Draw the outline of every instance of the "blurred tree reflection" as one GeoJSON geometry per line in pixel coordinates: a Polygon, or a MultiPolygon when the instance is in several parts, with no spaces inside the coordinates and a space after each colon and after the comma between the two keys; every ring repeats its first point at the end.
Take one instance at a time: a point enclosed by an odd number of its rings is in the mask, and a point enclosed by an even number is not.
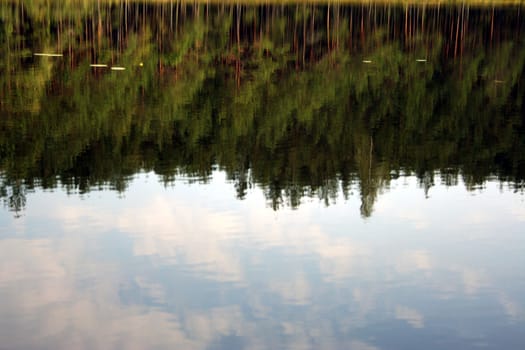
{"type": "Polygon", "coordinates": [[[206,182],[216,167],[225,171],[241,200],[253,184],[261,187],[272,207],[299,206],[303,197],[318,197],[328,205],[340,196],[348,197],[353,190],[360,192],[362,216],[371,216],[378,194],[389,185],[390,179],[406,174],[416,174],[425,193],[433,186],[437,174],[446,185],[456,185],[460,176],[469,188],[477,188],[489,178],[496,178],[521,191],[524,184],[525,150],[525,46],[523,40],[525,25],[515,8],[473,8],[463,6],[323,5],[214,5],[171,2],[158,4],[120,1],[94,3],[82,0],[46,3],[20,0],[0,3],[0,41],[5,53],[0,59],[0,193],[9,207],[19,213],[24,208],[26,189],[64,187],[69,191],[82,193],[95,188],[110,188],[124,192],[132,175],[140,171],[155,171],[166,184],[182,176],[206,182]],[[126,67],[125,72],[89,67],[92,63],[126,67]],[[33,56],[39,52],[60,53],[62,57],[33,56]]]}

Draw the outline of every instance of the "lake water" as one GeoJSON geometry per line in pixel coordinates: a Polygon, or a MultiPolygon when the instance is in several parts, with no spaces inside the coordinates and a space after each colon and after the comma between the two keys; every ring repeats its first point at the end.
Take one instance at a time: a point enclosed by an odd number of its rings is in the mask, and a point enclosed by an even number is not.
{"type": "Polygon", "coordinates": [[[343,4],[225,4],[113,1],[18,1],[0,3],[0,172],[0,349],[525,349],[525,23],[523,6],[343,4]]]}

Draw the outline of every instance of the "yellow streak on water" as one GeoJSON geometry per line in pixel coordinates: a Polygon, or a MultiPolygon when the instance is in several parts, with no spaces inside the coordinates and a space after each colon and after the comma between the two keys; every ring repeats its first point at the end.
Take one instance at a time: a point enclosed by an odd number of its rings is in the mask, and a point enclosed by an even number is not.
{"type": "Polygon", "coordinates": [[[62,57],[63,55],[64,54],[52,53],[34,53],[34,56],[52,57],[62,57]]]}

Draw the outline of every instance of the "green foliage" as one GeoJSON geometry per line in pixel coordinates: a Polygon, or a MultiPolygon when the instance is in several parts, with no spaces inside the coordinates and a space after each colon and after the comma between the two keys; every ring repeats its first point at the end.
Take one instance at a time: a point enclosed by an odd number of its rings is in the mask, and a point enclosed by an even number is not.
{"type": "Polygon", "coordinates": [[[47,188],[63,186],[69,191],[82,193],[105,186],[123,192],[132,176],[139,171],[155,171],[166,184],[181,176],[207,181],[216,167],[225,171],[242,199],[251,185],[260,185],[273,209],[282,205],[299,206],[303,197],[318,197],[328,205],[341,194],[347,198],[353,190],[360,192],[362,216],[371,216],[374,201],[394,176],[416,174],[426,192],[433,184],[436,173],[447,184],[456,184],[461,175],[468,188],[476,188],[489,178],[498,178],[522,190],[525,176],[524,88],[525,46],[522,41],[524,26],[511,9],[498,10],[492,27],[490,10],[456,8],[411,8],[407,18],[405,8],[391,7],[373,11],[366,6],[316,6],[312,5],[264,6],[113,3],[57,8],[26,2],[1,3],[0,8],[0,42],[6,53],[0,60],[0,195],[17,213],[25,204],[24,193],[36,186],[47,188]],[[125,72],[89,67],[92,62],[126,67],[125,72]],[[59,52],[65,56],[56,58],[32,56],[32,52],[59,52]]]}

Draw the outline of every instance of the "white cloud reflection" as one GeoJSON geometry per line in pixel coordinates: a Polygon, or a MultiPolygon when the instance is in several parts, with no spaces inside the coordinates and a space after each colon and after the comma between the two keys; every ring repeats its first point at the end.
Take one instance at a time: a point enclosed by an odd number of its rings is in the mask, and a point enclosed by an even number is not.
{"type": "MultiPolygon", "coordinates": [[[[144,188],[130,186],[126,200],[90,198],[80,201],[72,197],[53,202],[42,195],[42,205],[27,213],[23,229],[10,238],[0,240],[0,337],[9,348],[137,349],[163,347],[191,349],[228,348],[227,341],[238,339],[248,348],[323,348],[380,349],[381,339],[365,342],[356,331],[369,327],[393,310],[393,317],[422,332],[428,322],[422,305],[399,301],[405,287],[427,300],[438,300],[445,290],[450,298],[472,298],[490,286],[497,290],[490,269],[475,267],[484,263],[448,253],[446,237],[431,219],[434,211],[443,211],[444,202],[421,205],[416,214],[406,215],[415,203],[399,201],[397,192],[406,193],[406,188],[397,189],[367,223],[361,220],[357,211],[349,216],[349,203],[323,208],[309,202],[297,210],[274,211],[262,207],[264,201],[257,197],[241,202],[227,202],[234,195],[222,185],[211,184],[217,191],[197,187],[166,190],[149,184],[144,188]],[[199,294],[204,288],[213,288],[200,302],[192,303],[192,293],[199,294]],[[409,221],[400,231],[391,231],[390,222],[409,221]],[[107,237],[118,234],[121,239],[115,246],[107,246],[107,237]],[[38,224],[47,219],[49,232],[38,224]],[[122,258],[115,252],[127,248],[122,258]],[[160,270],[167,272],[160,277],[156,273],[160,270]]],[[[500,291],[494,298],[510,320],[523,320],[522,306],[500,291]]]]}
{"type": "Polygon", "coordinates": [[[401,253],[396,263],[396,268],[398,272],[403,273],[408,273],[419,270],[427,271],[432,269],[432,265],[430,255],[428,251],[422,250],[414,250],[401,253]]]}
{"type": "Polygon", "coordinates": [[[422,314],[418,311],[412,308],[404,306],[398,305],[395,309],[395,317],[400,320],[406,321],[410,325],[415,328],[424,328],[424,318],[422,314]]]}
{"type": "Polygon", "coordinates": [[[506,314],[512,322],[524,321],[525,316],[525,312],[522,304],[512,299],[504,293],[500,293],[499,301],[506,314]]]}

